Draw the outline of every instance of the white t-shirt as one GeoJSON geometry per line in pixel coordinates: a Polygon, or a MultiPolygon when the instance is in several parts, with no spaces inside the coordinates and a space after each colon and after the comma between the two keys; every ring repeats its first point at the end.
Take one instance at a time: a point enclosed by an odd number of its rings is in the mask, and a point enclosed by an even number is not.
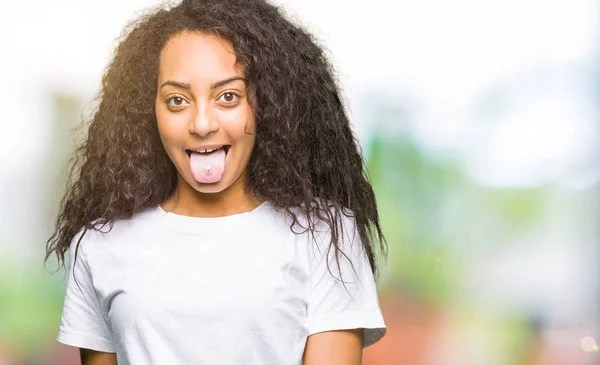
{"type": "Polygon", "coordinates": [[[344,217],[341,249],[352,259],[355,272],[344,257],[340,257],[341,273],[346,287],[333,277],[326,265],[325,256],[329,259],[331,272],[340,278],[332,249],[327,257],[330,234],[326,224],[320,223],[315,246],[308,231],[298,234],[291,231],[289,218],[266,202],[250,212],[215,218],[197,218],[165,212],[160,206],[138,214],[131,219],[117,221],[109,233],[88,231],[80,244],[73,276],[73,258],[78,235],[73,239],[68,256],[68,280],[61,321],[57,340],[67,345],[107,352],[115,352],[120,365],[180,364],[263,365],[301,364],[307,337],[312,334],[330,330],[365,328],[364,347],[369,346],[382,338],[386,331],[379,304],[374,280],[353,219],[344,217]]]}

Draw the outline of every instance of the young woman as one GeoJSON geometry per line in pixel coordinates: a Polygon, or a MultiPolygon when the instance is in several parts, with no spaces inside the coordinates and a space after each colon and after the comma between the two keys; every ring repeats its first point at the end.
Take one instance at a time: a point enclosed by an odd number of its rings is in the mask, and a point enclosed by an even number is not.
{"type": "Polygon", "coordinates": [[[80,348],[83,364],[261,364],[361,364],[362,348],[379,340],[386,333],[374,282],[379,255],[386,254],[375,199],[328,61],[311,36],[285,18],[279,9],[262,0],[185,0],[178,6],[144,15],[128,29],[102,79],[100,103],[90,123],[87,138],[77,152],[70,184],[62,203],[55,232],[48,242],[47,256],[55,252],[62,264],[68,251],[68,281],[57,341],[80,348]]]}

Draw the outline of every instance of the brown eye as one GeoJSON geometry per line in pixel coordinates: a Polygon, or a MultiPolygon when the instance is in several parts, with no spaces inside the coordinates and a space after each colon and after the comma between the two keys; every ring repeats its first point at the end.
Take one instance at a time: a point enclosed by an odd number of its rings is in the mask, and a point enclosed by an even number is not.
{"type": "Polygon", "coordinates": [[[172,96],[167,99],[167,105],[172,108],[176,109],[180,109],[181,107],[185,106],[186,102],[186,101],[183,97],[179,96],[172,96]]]}
{"type": "Polygon", "coordinates": [[[232,104],[236,102],[239,97],[237,94],[231,92],[227,92],[223,94],[222,94],[220,98],[225,104],[232,104]]]}

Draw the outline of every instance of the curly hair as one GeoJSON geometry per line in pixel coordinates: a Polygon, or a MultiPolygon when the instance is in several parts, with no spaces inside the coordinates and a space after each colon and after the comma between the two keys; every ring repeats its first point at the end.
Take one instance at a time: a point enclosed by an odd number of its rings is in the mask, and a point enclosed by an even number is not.
{"type": "Polygon", "coordinates": [[[68,188],[61,202],[54,232],[46,243],[46,260],[55,251],[61,265],[73,238],[83,229],[78,245],[88,229],[97,230],[120,219],[127,219],[144,210],[161,204],[176,188],[177,172],[160,141],[155,112],[155,102],[160,53],[168,40],[181,32],[192,31],[217,36],[232,42],[238,66],[245,72],[256,123],[256,142],[248,164],[248,189],[292,217],[292,227],[300,226],[297,207],[308,219],[308,229],[314,234],[315,221],[325,222],[331,230],[330,248],[345,256],[339,246],[341,214],[353,216],[373,273],[377,274],[378,258],[386,254],[386,243],[381,230],[374,192],[368,178],[357,140],[353,135],[331,64],[312,35],[290,21],[279,8],[263,0],[185,0],[172,8],[162,6],[145,13],[125,28],[111,61],[104,72],[98,98],[99,103],[90,121],[86,139],[76,150],[71,163],[68,188]]]}

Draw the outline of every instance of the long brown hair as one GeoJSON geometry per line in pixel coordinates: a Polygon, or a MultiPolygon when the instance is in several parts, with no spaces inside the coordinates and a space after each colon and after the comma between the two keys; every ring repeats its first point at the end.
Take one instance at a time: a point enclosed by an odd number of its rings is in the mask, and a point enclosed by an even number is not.
{"type": "Polygon", "coordinates": [[[114,224],[116,220],[130,218],[141,211],[159,205],[174,191],[177,181],[175,168],[161,144],[154,110],[160,52],[169,38],[183,31],[196,31],[221,37],[233,43],[238,65],[245,71],[256,121],[256,142],[248,167],[248,188],[258,197],[287,212],[295,224],[300,224],[295,212],[299,206],[309,220],[308,229],[312,230],[316,221],[326,222],[331,229],[330,249],[340,252],[339,245],[341,214],[352,215],[373,272],[377,271],[378,252],[385,255],[386,245],[380,226],[374,193],[368,180],[358,143],[353,134],[331,66],[322,49],[309,33],[288,20],[278,8],[262,0],[186,0],[172,9],[162,7],[145,14],[127,27],[104,74],[98,99],[99,105],[90,122],[87,136],[74,155],[67,191],[62,201],[54,232],[47,242],[46,259],[55,251],[60,263],[64,265],[64,256],[77,232],[114,224]]]}

